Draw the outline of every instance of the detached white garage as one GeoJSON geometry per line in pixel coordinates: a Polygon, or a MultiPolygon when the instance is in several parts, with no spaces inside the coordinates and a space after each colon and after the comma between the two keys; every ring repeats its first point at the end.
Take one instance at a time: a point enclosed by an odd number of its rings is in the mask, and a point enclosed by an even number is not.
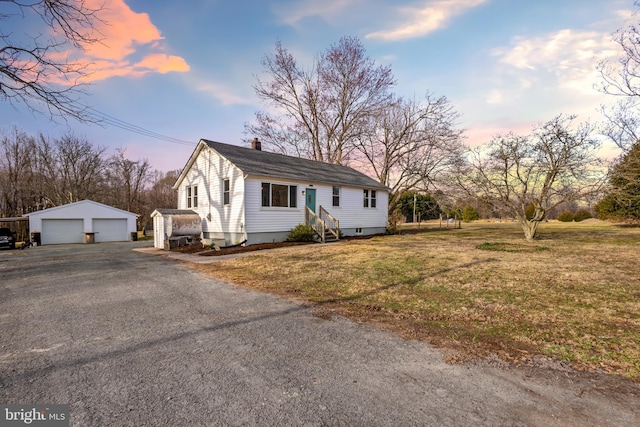
{"type": "Polygon", "coordinates": [[[40,233],[41,244],[85,243],[126,241],[131,240],[132,233],[136,233],[136,214],[89,200],[84,200],[31,213],[24,215],[29,217],[29,227],[31,232],[40,233]]]}

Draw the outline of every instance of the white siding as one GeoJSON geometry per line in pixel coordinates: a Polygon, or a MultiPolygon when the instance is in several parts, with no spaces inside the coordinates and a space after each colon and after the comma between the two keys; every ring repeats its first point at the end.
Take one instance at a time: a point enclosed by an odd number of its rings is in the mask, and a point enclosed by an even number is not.
{"type": "Polygon", "coordinates": [[[230,233],[234,236],[229,243],[240,243],[245,232],[244,192],[244,180],[242,172],[234,165],[211,150],[205,148],[198,155],[195,161],[178,188],[178,209],[190,209],[199,214],[203,220],[203,232],[213,238],[222,237],[222,233],[230,233]],[[187,207],[187,187],[198,185],[198,207],[187,207]],[[230,201],[228,205],[223,205],[223,179],[230,179],[230,201]]]}
{"type": "Polygon", "coordinates": [[[376,190],[376,208],[364,208],[363,199],[363,192],[364,188],[342,187],[340,204],[341,208],[333,208],[329,211],[340,220],[340,227],[344,229],[364,228],[385,228],[387,224],[388,210],[388,193],[385,191],[376,190]]]}
{"type": "MultiPolygon", "coordinates": [[[[270,178],[250,177],[245,180],[246,195],[245,204],[247,222],[246,227],[248,233],[283,232],[287,232],[298,224],[303,224],[305,220],[304,212],[305,204],[301,192],[307,188],[306,184],[294,181],[281,180],[270,178]],[[262,182],[267,182],[272,184],[291,185],[297,185],[297,208],[281,207],[262,207],[262,182]]],[[[318,209],[320,204],[316,201],[318,209]]],[[[319,188],[315,186],[311,188],[319,188]]]]}
{"type": "Polygon", "coordinates": [[[385,228],[387,223],[388,192],[377,190],[377,208],[363,208],[363,188],[341,186],[339,207],[333,207],[333,185],[282,180],[270,178],[250,177],[245,180],[246,196],[246,203],[247,233],[280,232],[288,231],[298,224],[304,223],[305,200],[301,193],[308,188],[316,189],[316,211],[319,212],[321,205],[333,216],[340,221],[340,227],[344,229],[366,228],[385,228]],[[261,207],[261,186],[262,182],[297,186],[297,208],[269,207],[261,207]]]}
{"type": "Polygon", "coordinates": [[[164,226],[164,218],[161,214],[153,217],[154,233],[154,247],[157,248],[164,249],[164,233],[165,235],[164,226]]]}

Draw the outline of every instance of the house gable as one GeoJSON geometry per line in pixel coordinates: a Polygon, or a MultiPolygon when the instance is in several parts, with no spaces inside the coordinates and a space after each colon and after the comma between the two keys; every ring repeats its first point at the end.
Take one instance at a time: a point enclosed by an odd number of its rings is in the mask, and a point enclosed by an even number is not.
{"type": "Polygon", "coordinates": [[[237,239],[243,240],[245,223],[244,204],[244,174],[236,165],[215,151],[210,149],[201,141],[184,168],[174,186],[178,191],[178,209],[190,209],[197,213],[203,220],[202,226],[203,238],[215,241],[223,240],[223,233],[235,235],[229,243],[235,243],[237,239]],[[225,182],[228,187],[225,191],[225,182]],[[197,200],[193,197],[197,194],[197,200]]]}

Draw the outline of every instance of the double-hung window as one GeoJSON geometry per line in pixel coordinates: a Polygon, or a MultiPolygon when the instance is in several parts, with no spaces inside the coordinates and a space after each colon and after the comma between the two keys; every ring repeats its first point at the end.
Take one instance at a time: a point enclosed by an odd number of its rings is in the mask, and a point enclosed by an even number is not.
{"type": "Polygon", "coordinates": [[[332,193],[332,206],[335,207],[339,207],[340,205],[340,187],[338,186],[333,186],[332,193]]]}
{"type": "Polygon", "coordinates": [[[223,204],[225,205],[229,205],[230,203],[230,183],[229,179],[224,179],[223,182],[223,204]]]}
{"type": "Polygon", "coordinates": [[[297,186],[293,185],[286,185],[263,182],[262,185],[262,207],[282,207],[297,208],[297,186]]]}
{"type": "Polygon", "coordinates": [[[198,207],[198,189],[197,185],[192,185],[194,186],[189,186],[186,188],[187,192],[187,208],[194,208],[198,207]]]}
{"type": "Polygon", "coordinates": [[[366,208],[376,208],[377,204],[377,195],[376,190],[372,190],[364,189],[363,192],[363,207],[366,208]]]}

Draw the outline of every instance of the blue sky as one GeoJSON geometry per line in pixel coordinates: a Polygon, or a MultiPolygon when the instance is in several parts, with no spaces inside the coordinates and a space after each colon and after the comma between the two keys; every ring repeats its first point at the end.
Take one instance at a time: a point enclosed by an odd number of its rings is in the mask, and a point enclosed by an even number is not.
{"type": "Polygon", "coordinates": [[[394,92],[407,97],[422,98],[426,92],[447,96],[461,115],[460,126],[466,129],[467,144],[482,143],[501,131],[529,132],[533,124],[553,118],[557,113],[577,114],[580,120],[599,120],[598,105],[617,101],[593,89],[598,77],[595,66],[599,59],[618,54],[610,35],[627,21],[636,9],[632,0],[394,0],[320,0],[248,1],[193,0],[186,2],[155,0],[107,0],[103,44],[83,53],[95,68],[86,102],[98,111],[153,132],[189,142],[180,145],[112,127],[72,123],[53,123],[45,116],[31,114],[25,107],[0,102],[0,129],[7,130],[14,125],[30,133],[42,132],[54,138],[70,130],[111,151],[122,147],[130,159],[147,158],[154,168],[165,171],[182,168],[200,137],[238,145],[253,136],[244,134],[244,123],[251,120],[255,111],[264,109],[253,93],[254,76],[262,74],[261,58],[272,51],[278,39],[302,63],[309,66],[314,56],[345,36],[357,36],[375,62],[391,66],[398,83],[394,92]]]}

